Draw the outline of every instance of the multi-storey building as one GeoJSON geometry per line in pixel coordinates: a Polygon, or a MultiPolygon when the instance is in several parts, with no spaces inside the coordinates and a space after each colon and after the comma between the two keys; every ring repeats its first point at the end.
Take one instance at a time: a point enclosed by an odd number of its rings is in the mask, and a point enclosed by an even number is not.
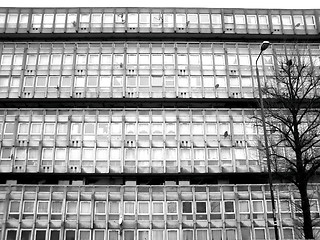
{"type": "MultiPolygon", "coordinates": [[[[258,142],[263,133],[252,116],[260,115],[255,65],[262,41],[267,40],[273,43],[262,55],[258,64],[263,82],[273,77],[274,61],[273,53],[284,54],[287,46],[297,44],[305,49],[305,58],[316,64],[320,63],[319,24],[320,10],[193,9],[141,8],[104,8],[32,9],[0,8],[0,173],[0,238],[8,240],[193,240],[274,239],[274,229],[265,157],[258,147],[258,142]]],[[[300,198],[294,186],[277,182],[274,188],[280,239],[298,239],[294,220],[302,215],[293,208],[300,198]]],[[[318,194],[313,194],[311,211],[315,217],[319,216],[318,194]]]]}

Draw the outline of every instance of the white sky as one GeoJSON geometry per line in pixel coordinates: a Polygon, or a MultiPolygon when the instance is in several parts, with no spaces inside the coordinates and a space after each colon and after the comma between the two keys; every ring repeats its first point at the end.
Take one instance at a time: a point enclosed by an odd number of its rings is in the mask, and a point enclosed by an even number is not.
{"type": "Polygon", "coordinates": [[[320,9],[320,0],[0,0],[0,7],[184,7],[193,8],[197,7],[208,8],[268,8],[275,9],[279,8],[284,9],[320,9]]]}

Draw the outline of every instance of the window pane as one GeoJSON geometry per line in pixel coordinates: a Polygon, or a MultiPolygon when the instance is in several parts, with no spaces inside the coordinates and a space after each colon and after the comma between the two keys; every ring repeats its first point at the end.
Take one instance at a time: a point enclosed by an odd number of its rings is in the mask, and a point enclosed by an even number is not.
{"type": "Polygon", "coordinates": [[[75,231],[71,230],[67,230],[66,233],[66,240],[75,240],[75,231]]]}
{"type": "Polygon", "coordinates": [[[36,240],[46,240],[46,231],[42,231],[38,230],[36,232],[36,240]]]}
{"type": "Polygon", "coordinates": [[[90,240],[90,231],[86,231],[82,230],[80,232],[80,240],[90,240]]]}
{"type": "Polygon", "coordinates": [[[59,239],[60,235],[60,231],[58,230],[51,230],[50,239],[51,240],[59,240],[60,238],[59,239]]]}
{"type": "Polygon", "coordinates": [[[183,202],[183,213],[192,213],[192,202],[183,202]]]}

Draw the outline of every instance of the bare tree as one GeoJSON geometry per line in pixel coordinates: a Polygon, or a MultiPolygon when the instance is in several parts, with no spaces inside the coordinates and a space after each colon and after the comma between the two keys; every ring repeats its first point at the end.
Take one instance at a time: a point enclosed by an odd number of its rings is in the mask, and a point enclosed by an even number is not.
{"type": "Polygon", "coordinates": [[[297,48],[291,51],[291,54],[275,55],[276,62],[273,81],[266,81],[263,85],[262,91],[266,98],[264,101],[266,122],[269,134],[268,139],[269,144],[270,156],[273,166],[273,170],[279,176],[287,181],[292,182],[297,188],[300,194],[301,200],[302,226],[303,234],[306,239],[313,239],[313,223],[310,210],[311,206],[307,188],[308,184],[318,171],[320,167],[320,86],[319,67],[314,64],[304,50],[297,48]]]}

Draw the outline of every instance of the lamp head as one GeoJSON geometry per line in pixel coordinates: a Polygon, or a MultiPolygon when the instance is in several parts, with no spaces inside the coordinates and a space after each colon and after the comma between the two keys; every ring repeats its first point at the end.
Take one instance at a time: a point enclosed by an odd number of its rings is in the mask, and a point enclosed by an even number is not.
{"type": "Polygon", "coordinates": [[[269,41],[263,41],[263,42],[260,47],[261,52],[265,51],[268,47],[269,47],[270,43],[269,41]]]}

